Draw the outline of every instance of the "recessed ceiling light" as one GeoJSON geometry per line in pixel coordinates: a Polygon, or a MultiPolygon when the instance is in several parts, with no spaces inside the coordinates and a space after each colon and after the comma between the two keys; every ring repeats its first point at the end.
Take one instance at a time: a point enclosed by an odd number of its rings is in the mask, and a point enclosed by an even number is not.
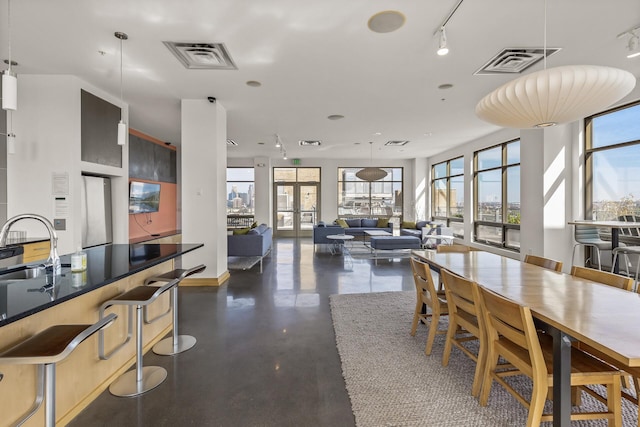
{"type": "Polygon", "coordinates": [[[429,137],[432,136],[432,132],[426,132],[428,133],[424,133],[424,137],[425,136],[429,137]]]}
{"type": "Polygon", "coordinates": [[[372,135],[376,136],[380,136],[383,134],[380,132],[376,132],[372,135]]]}
{"type": "Polygon", "coordinates": [[[233,146],[237,146],[238,145],[235,141],[231,139],[227,139],[227,145],[233,146]]]}
{"type": "Polygon", "coordinates": [[[246,85],[252,87],[260,87],[262,85],[261,82],[252,80],[246,82],[246,85]]]}
{"type": "Polygon", "coordinates": [[[344,116],[339,114],[332,114],[334,115],[329,115],[327,118],[330,120],[339,120],[344,118],[344,116]]]}
{"type": "Polygon", "coordinates": [[[355,142],[354,145],[359,145],[362,143],[358,142],[355,142]]]}
{"type": "Polygon", "coordinates": [[[405,22],[405,16],[401,12],[388,10],[390,11],[383,11],[375,14],[369,19],[368,26],[370,30],[379,33],[385,33],[392,32],[402,27],[405,22]]]}
{"type": "Polygon", "coordinates": [[[259,142],[256,144],[261,145],[265,145],[265,143],[263,142],[259,142]]]}
{"type": "Polygon", "coordinates": [[[438,89],[443,89],[441,90],[449,89],[453,87],[453,84],[448,84],[449,83],[445,84],[442,84],[438,86],[438,89]]]}

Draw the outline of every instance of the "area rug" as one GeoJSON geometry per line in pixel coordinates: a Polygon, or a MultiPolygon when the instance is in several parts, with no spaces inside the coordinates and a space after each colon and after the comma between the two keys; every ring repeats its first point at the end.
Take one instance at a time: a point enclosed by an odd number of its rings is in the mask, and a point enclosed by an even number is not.
{"type": "Polygon", "coordinates": [[[250,269],[254,266],[260,262],[261,257],[257,256],[245,257],[237,257],[233,256],[228,258],[227,268],[230,270],[246,270],[250,269]]]}
{"type": "MultiPolygon", "coordinates": [[[[361,427],[378,426],[476,426],[507,427],[526,425],[527,411],[508,393],[494,382],[487,407],[481,407],[470,393],[475,364],[457,349],[453,348],[448,368],[441,365],[444,335],[437,336],[431,356],[424,355],[427,327],[420,324],[414,338],[410,333],[415,297],[415,292],[384,292],[382,293],[331,295],[330,301],[337,346],[342,363],[343,374],[357,425],[361,427]]],[[[623,398],[623,426],[637,426],[637,409],[623,398]]],[[[529,390],[531,386],[526,378],[516,377],[511,384],[521,390],[529,390]]],[[[572,426],[607,426],[604,420],[573,422],[572,426]]],[[[583,408],[591,410],[599,403],[583,393],[583,408]]],[[[439,326],[446,329],[446,319],[439,326]]],[[[546,410],[552,410],[549,401],[546,410]]],[[[552,423],[542,423],[548,427],[552,423]]]]}

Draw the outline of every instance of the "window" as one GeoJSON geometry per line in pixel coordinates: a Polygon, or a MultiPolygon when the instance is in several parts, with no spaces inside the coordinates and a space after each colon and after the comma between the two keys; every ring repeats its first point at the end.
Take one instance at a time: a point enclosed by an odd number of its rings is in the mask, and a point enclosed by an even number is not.
{"type": "Polygon", "coordinates": [[[436,164],[432,168],[432,220],[445,222],[453,231],[454,235],[458,237],[464,237],[464,158],[461,157],[436,164]]]}
{"type": "Polygon", "coordinates": [[[626,215],[640,216],[640,202],[637,198],[640,184],[640,103],[635,103],[587,118],[585,122],[586,128],[586,144],[585,159],[586,187],[585,210],[588,218],[600,220],[617,220],[626,215]]]}
{"type": "Polygon", "coordinates": [[[516,140],[478,151],[474,153],[475,216],[474,228],[475,234],[475,241],[499,247],[515,250],[519,250],[520,246],[520,140],[516,140]]]}
{"type": "Polygon", "coordinates": [[[338,168],[338,217],[374,217],[387,218],[396,217],[401,218],[403,211],[403,168],[383,168],[387,173],[386,177],[378,181],[370,182],[360,180],[355,175],[361,168],[338,168]]]}
{"type": "Polygon", "coordinates": [[[254,168],[227,168],[227,197],[226,201],[227,211],[227,227],[248,227],[254,222],[255,206],[255,196],[254,191],[255,187],[254,168]]]}

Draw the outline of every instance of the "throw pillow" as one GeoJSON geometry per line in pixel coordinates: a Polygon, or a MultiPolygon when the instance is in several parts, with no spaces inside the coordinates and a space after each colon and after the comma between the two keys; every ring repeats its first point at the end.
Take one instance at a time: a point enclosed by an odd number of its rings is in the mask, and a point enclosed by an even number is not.
{"type": "Polygon", "coordinates": [[[233,231],[233,235],[245,235],[249,232],[250,228],[242,228],[240,229],[234,229],[233,231]]]}
{"type": "Polygon", "coordinates": [[[401,228],[406,229],[415,229],[416,227],[416,223],[411,221],[402,221],[401,228]]]}
{"type": "Polygon", "coordinates": [[[258,226],[258,225],[257,221],[255,221],[251,224],[250,228],[254,228],[258,226]]]}
{"type": "Polygon", "coordinates": [[[337,219],[336,221],[337,225],[341,226],[343,228],[349,228],[349,226],[345,220],[341,219],[337,219]]]}
{"type": "Polygon", "coordinates": [[[387,228],[389,225],[389,219],[385,218],[379,218],[377,221],[377,227],[380,228],[387,228]]]}

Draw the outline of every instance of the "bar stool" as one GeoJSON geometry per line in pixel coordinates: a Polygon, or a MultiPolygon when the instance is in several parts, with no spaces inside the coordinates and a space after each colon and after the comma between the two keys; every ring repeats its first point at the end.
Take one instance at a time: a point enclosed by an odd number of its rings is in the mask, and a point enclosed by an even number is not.
{"type": "Polygon", "coordinates": [[[630,255],[638,255],[639,258],[637,267],[636,267],[634,287],[637,286],[638,279],[640,268],[640,246],[621,246],[614,248],[612,252],[614,256],[612,266],[612,273],[615,267],[618,255],[621,254],[625,255],[625,263],[626,267],[627,275],[629,275],[629,265],[630,263],[628,257],[630,255]]]}
{"type": "MultiPolygon", "coordinates": [[[[160,355],[174,355],[185,351],[193,347],[197,341],[195,337],[188,335],[178,335],[178,285],[172,290],[170,302],[170,310],[173,311],[173,324],[172,337],[163,339],[152,348],[153,352],[160,355]]],[[[174,280],[182,281],[186,277],[199,273],[205,270],[206,266],[202,264],[190,269],[177,269],[158,276],[154,276],[146,279],[144,284],[146,285],[156,282],[166,282],[174,280]]],[[[165,313],[151,320],[147,320],[145,312],[145,323],[151,323],[164,315],[165,313]]]]}
{"type": "Polygon", "coordinates": [[[29,412],[20,419],[15,425],[21,425],[37,412],[44,399],[45,405],[45,426],[50,427],[55,426],[55,386],[56,364],[66,358],[81,343],[96,332],[112,324],[116,318],[116,314],[111,314],[92,324],[68,325],[59,325],[53,326],[33,336],[11,348],[0,355],[0,364],[30,364],[37,365],[37,394],[33,405],[29,412]]]}
{"type": "Polygon", "coordinates": [[[156,366],[143,367],[143,338],[142,334],[143,318],[142,310],[165,292],[177,286],[180,281],[174,280],[161,287],[138,286],[102,304],[99,315],[103,317],[106,309],[115,305],[128,305],[128,333],[126,339],[112,350],[109,354],[105,354],[104,347],[104,332],[100,331],[98,335],[99,341],[99,357],[106,361],[121,348],[128,343],[132,335],[133,325],[133,307],[136,306],[136,365],[135,369],[127,372],[122,375],[110,385],[109,390],[113,395],[123,397],[133,397],[148,391],[160,385],[167,378],[167,372],[164,368],[156,366]]]}

